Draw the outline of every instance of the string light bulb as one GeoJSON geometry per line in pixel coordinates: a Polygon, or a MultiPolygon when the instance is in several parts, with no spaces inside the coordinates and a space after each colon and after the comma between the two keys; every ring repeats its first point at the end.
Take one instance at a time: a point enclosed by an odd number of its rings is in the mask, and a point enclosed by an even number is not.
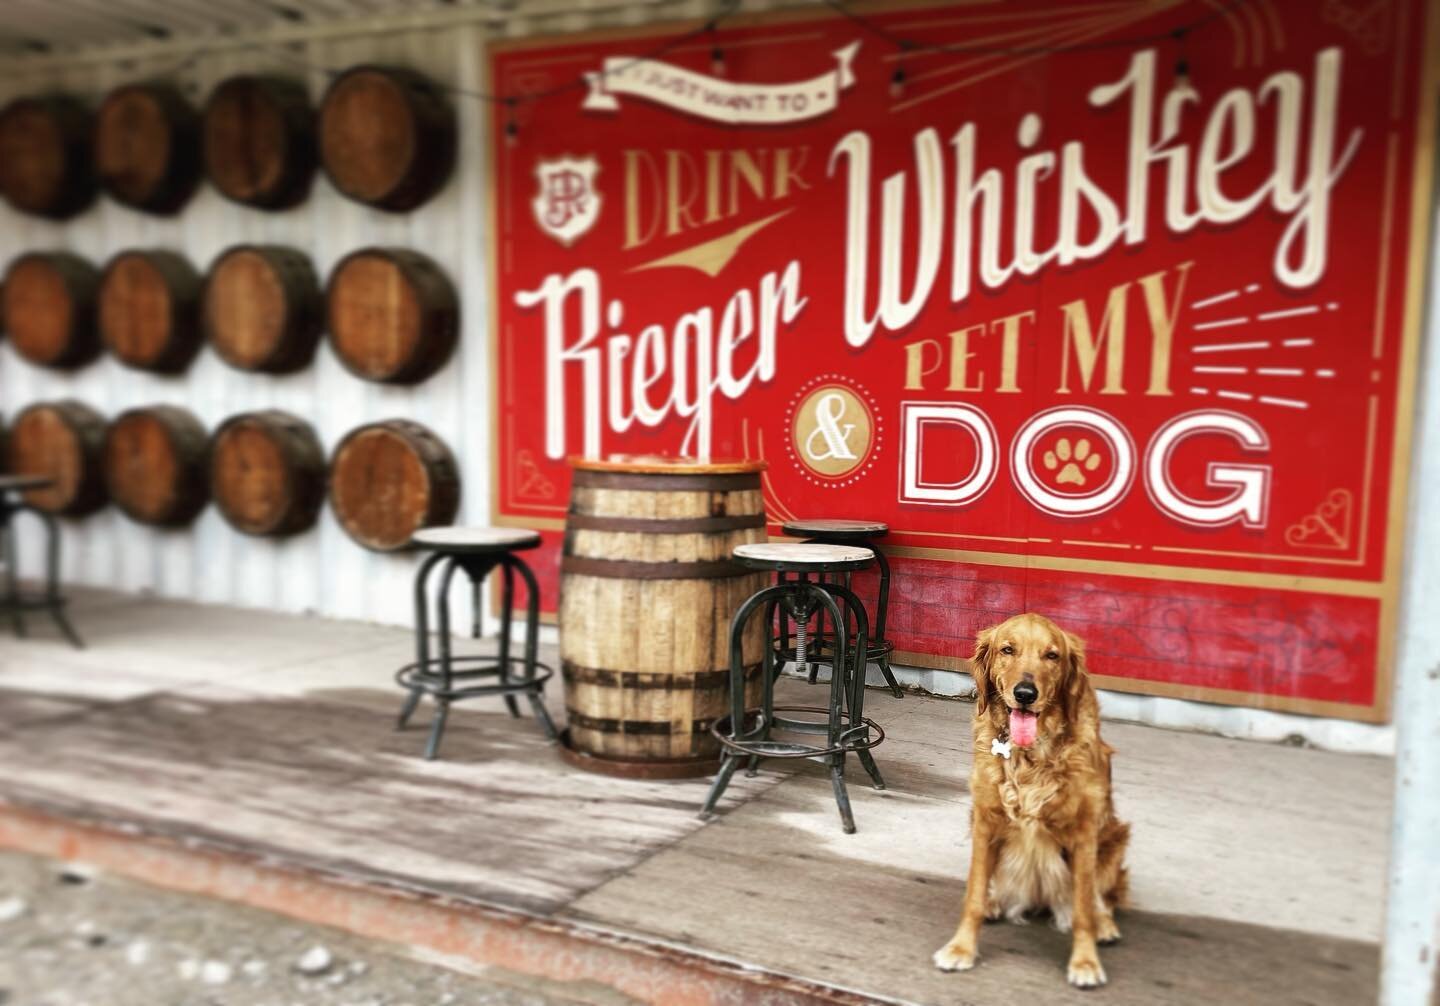
{"type": "Polygon", "coordinates": [[[1190,69],[1185,48],[1186,28],[1179,28],[1172,33],[1176,42],[1178,51],[1174,72],[1174,82],[1171,88],[1176,92],[1190,96],[1199,97],[1192,83],[1189,74],[1190,69]]]}
{"type": "Polygon", "coordinates": [[[726,73],[726,64],[724,52],[720,45],[716,36],[716,23],[712,21],[708,25],[712,44],[710,55],[710,63],[712,75],[718,77],[724,77],[726,73]]]}
{"type": "Polygon", "coordinates": [[[519,128],[514,113],[515,99],[507,99],[506,104],[508,111],[504,129],[506,146],[513,148],[518,145],[519,128]]]}

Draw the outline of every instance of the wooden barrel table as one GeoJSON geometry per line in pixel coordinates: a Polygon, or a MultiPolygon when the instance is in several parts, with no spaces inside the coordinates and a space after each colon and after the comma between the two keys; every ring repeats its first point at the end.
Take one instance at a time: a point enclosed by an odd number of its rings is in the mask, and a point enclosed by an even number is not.
{"type": "Polygon", "coordinates": [[[254,536],[277,537],[302,532],[313,525],[325,495],[325,456],[317,435],[309,424],[295,416],[275,409],[232,416],[219,429],[212,440],[210,471],[211,494],[225,519],[239,531],[254,536]]]}
{"type": "Polygon", "coordinates": [[[154,526],[177,527],[190,523],[203,508],[209,496],[206,474],[207,434],[201,422],[187,410],[169,406],[154,406],[126,411],[111,424],[106,437],[105,452],[106,481],[111,498],[133,521],[154,526]]]}
{"type": "Polygon", "coordinates": [[[13,207],[23,212],[58,219],[70,217],[87,207],[94,200],[95,180],[91,160],[91,116],[82,102],[67,96],[17,98],[0,112],[0,192],[13,207]]]}
{"type": "Polygon", "coordinates": [[[460,490],[459,470],[450,449],[428,428],[406,420],[389,420],[354,429],[336,448],[330,467],[330,499],[335,516],[349,536],[368,549],[385,552],[408,548],[417,529],[451,523],[458,509],[460,490]]]}
{"type": "Polygon", "coordinates": [[[324,169],[333,184],[346,196],[380,209],[401,212],[420,206],[445,184],[454,166],[455,115],[438,89],[424,77],[412,71],[393,67],[359,66],[338,76],[327,90],[319,112],[320,155],[324,169]]]}
{"type": "Polygon", "coordinates": [[[193,193],[199,175],[198,115],[177,89],[165,84],[127,84],[108,93],[96,114],[94,141],[95,168],[101,184],[113,198],[131,207],[157,213],[172,213],[181,208],[193,193]]]}
{"type": "Polygon", "coordinates": [[[323,322],[323,311],[317,278],[308,258],[301,252],[286,247],[241,245],[228,249],[213,263],[205,284],[202,315],[205,332],[210,344],[225,361],[239,370],[279,374],[300,370],[312,360],[323,322]]]}
{"type": "Polygon", "coordinates": [[[245,75],[228,78],[214,89],[203,112],[203,155],[207,177],[225,197],[245,205],[263,209],[284,209],[305,201],[315,171],[314,116],[304,84],[281,78],[245,75]]]}
{"type": "Polygon", "coordinates": [[[40,476],[52,480],[47,487],[25,492],[26,502],[51,514],[79,516],[98,510],[107,501],[102,459],[106,434],[106,423],[99,413],[78,401],[66,400],[32,405],[16,416],[7,438],[8,470],[14,474],[40,476]]]}
{"type": "MultiPolygon", "coordinates": [[[[608,460],[572,460],[574,471],[561,568],[560,645],[569,725],[566,748],[575,764],[606,773],[655,778],[710,774],[716,767],[720,747],[709,731],[713,721],[729,712],[730,623],[736,609],[769,581],[767,574],[748,571],[730,560],[734,547],[767,540],[759,461],[701,463],[655,458],[623,458],[608,460]]],[[[743,648],[748,704],[759,703],[764,629],[756,617],[746,629],[743,648]]]]}
{"type": "Polygon", "coordinates": [[[344,365],[358,377],[376,382],[403,384],[421,381],[444,365],[454,348],[458,331],[458,301],[453,286],[437,265],[426,256],[408,249],[371,247],[351,253],[334,266],[326,290],[329,342],[344,365]]]}
{"type": "Polygon", "coordinates": [[[67,368],[81,366],[97,357],[101,345],[97,332],[95,307],[100,274],[89,262],[73,254],[61,252],[33,252],[22,255],[11,263],[5,275],[3,302],[4,326],[17,352],[31,362],[42,366],[67,368]]]}
{"type": "Polygon", "coordinates": [[[180,256],[166,251],[123,251],[107,264],[100,286],[97,309],[101,338],[109,350],[127,366],[162,373],[181,372],[193,359],[201,343],[198,322],[200,280],[188,262],[180,256]]]}

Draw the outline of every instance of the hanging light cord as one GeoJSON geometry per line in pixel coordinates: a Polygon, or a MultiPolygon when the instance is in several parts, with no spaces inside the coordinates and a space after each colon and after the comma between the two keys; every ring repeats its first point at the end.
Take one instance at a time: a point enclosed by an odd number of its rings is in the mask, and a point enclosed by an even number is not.
{"type": "MultiPolygon", "coordinates": [[[[896,48],[906,60],[930,54],[972,55],[1038,55],[1137,47],[1169,40],[1178,43],[1181,50],[1177,70],[1183,77],[1189,70],[1184,54],[1184,40],[1188,35],[1246,6],[1251,0],[1223,0],[1203,17],[1172,29],[1136,36],[1051,46],[985,46],[960,43],[923,43],[899,34],[852,9],[846,0],[821,0],[827,8],[859,26],[862,30],[896,48]]],[[[743,0],[723,0],[716,12],[695,27],[615,66],[606,67],[565,81],[548,88],[516,94],[503,94],[439,84],[430,85],[444,93],[507,108],[507,129],[514,126],[516,108],[590,86],[591,79],[623,74],[637,65],[663,57],[677,48],[703,38],[709,38],[712,66],[724,71],[724,53],[716,34],[719,24],[736,14],[743,0]]],[[[311,62],[273,43],[253,42],[239,48],[266,52],[309,72],[335,78],[345,72],[311,62]]],[[[193,67],[202,57],[217,49],[201,49],[191,52],[153,76],[171,76],[193,67]]],[[[897,66],[891,81],[892,90],[902,88],[908,77],[903,60],[897,66]]]]}

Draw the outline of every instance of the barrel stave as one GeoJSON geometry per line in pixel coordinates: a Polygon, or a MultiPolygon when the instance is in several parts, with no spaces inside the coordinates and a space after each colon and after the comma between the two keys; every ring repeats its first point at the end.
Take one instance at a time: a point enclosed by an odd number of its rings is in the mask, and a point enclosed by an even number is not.
{"type": "MultiPolygon", "coordinates": [[[[572,746],[600,758],[640,762],[692,761],[701,766],[717,757],[718,744],[708,730],[715,719],[729,713],[730,617],[746,599],[769,582],[765,574],[746,571],[728,561],[734,546],[765,540],[763,498],[754,475],[696,477],[690,475],[598,472],[576,471],[562,565],[561,642],[572,746]]],[[[747,705],[759,702],[764,627],[756,616],[742,635],[742,658],[747,670],[747,705]]]]}
{"type": "Polygon", "coordinates": [[[52,486],[27,492],[24,497],[28,503],[46,512],[71,516],[85,515],[102,507],[106,500],[103,457],[106,426],[99,413],[77,400],[32,404],[15,417],[7,442],[9,470],[16,474],[44,476],[55,480],[52,486]]]}

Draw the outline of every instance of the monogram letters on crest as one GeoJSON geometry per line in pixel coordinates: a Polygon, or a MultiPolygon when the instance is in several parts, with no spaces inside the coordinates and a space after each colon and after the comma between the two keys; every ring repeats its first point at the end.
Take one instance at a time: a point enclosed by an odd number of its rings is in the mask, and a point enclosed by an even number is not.
{"type": "Polygon", "coordinates": [[[595,185],[595,177],[599,170],[599,164],[594,156],[579,158],[564,156],[557,159],[538,161],[535,170],[539,190],[531,202],[535,220],[542,230],[567,248],[591,229],[598,219],[601,199],[595,185]]]}

